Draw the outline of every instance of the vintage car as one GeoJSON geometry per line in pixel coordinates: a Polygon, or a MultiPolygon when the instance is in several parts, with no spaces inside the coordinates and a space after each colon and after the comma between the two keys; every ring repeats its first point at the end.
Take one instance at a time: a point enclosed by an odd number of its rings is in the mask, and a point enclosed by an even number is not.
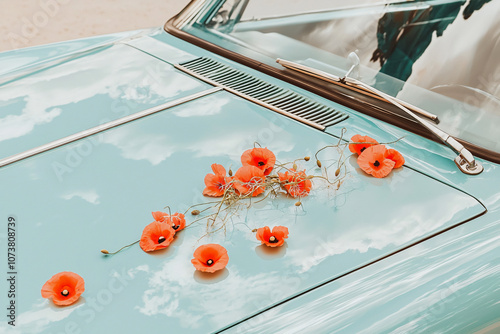
{"type": "Polygon", "coordinates": [[[163,27],[83,39],[0,53],[0,174],[2,269],[2,333],[500,333],[500,109],[500,0],[441,0],[380,3],[375,1],[195,0],[163,27]]]}

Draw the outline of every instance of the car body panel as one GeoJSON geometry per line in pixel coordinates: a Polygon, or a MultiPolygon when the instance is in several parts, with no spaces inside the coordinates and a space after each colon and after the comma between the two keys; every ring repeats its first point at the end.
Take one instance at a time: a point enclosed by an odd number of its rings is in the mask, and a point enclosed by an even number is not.
{"type": "MultiPolygon", "coordinates": [[[[484,161],[485,173],[475,177],[465,176],[453,168],[453,154],[444,146],[412,134],[220,57],[216,58],[270,82],[296,91],[349,114],[348,120],[321,132],[225,92],[218,92],[4,167],[0,169],[2,211],[17,218],[22,242],[18,250],[20,261],[19,330],[23,333],[66,331],[69,323],[83,331],[136,332],[144,330],[144,326],[183,333],[218,330],[278,303],[448,229],[443,235],[450,235],[456,225],[481,215],[474,222],[488,216],[482,203],[489,209],[498,208],[500,200],[490,182],[500,174],[497,165],[484,161]],[[257,141],[271,149],[283,160],[310,155],[323,146],[337,141],[343,126],[349,133],[366,133],[386,143],[407,135],[394,146],[408,159],[405,167],[384,180],[372,179],[361,172],[352,157],[346,162],[351,175],[338,192],[322,188],[303,201],[304,210],[295,208],[293,199],[281,198],[257,205],[251,211],[241,210],[243,222],[229,227],[227,232],[201,242],[220,242],[229,250],[230,261],[226,270],[210,279],[195,272],[190,262],[193,251],[204,231],[201,226],[184,230],[169,249],[155,254],[146,254],[136,245],[114,257],[104,258],[98,251],[104,247],[112,251],[137,239],[145,225],[153,220],[149,213],[169,205],[175,210],[184,210],[191,204],[210,200],[202,197],[203,179],[214,162],[238,167],[240,154],[257,141]],[[86,292],[77,304],[63,309],[54,306],[39,296],[41,286],[52,274],[63,270],[75,271],[86,278],[86,292]],[[270,252],[258,244],[248,227],[289,225],[291,236],[285,248],[270,252]]],[[[175,79],[186,76],[166,63],[191,57],[214,55],[167,34],[154,32],[148,37],[113,46],[105,50],[123,50],[137,61],[157,64],[175,79]],[[149,38],[170,45],[163,49],[149,38]]],[[[131,112],[168,101],[169,94],[134,95],[131,100],[138,103],[131,112]]],[[[181,96],[210,87],[187,76],[177,83],[181,96]]],[[[105,111],[113,101],[110,97],[102,100],[97,92],[87,101],[105,111]]],[[[19,108],[11,105],[4,108],[11,113],[19,108]]],[[[75,107],[85,113],[86,106],[76,103],[75,107]]],[[[130,64],[132,70],[138,70],[140,64],[130,64]]],[[[409,273],[419,269],[409,265],[409,273]]],[[[66,131],[47,139],[64,136],[66,131]]],[[[311,161],[307,170],[315,170],[311,161]]],[[[101,120],[93,118],[94,126],[101,120]]]]}
{"type": "Polygon", "coordinates": [[[454,333],[498,333],[500,329],[500,261],[498,255],[500,244],[500,221],[486,215],[367,267],[281,305],[224,332],[229,333],[302,333],[306,332],[325,333],[454,333]]]}
{"type": "Polygon", "coordinates": [[[1,87],[0,92],[0,159],[43,145],[50,142],[119,118],[208,89],[208,85],[177,71],[170,65],[124,44],[116,44],[87,55],[36,72],[31,75],[20,78],[1,87]]]}
{"type": "MultiPolygon", "coordinates": [[[[445,183],[471,194],[482,201],[488,201],[497,196],[497,188],[491,186],[491,180],[500,176],[500,169],[498,165],[483,159],[478,159],[484,167],[487,172],[472,177],[461,172],[456,167],[454,161],[456,154],[446,146],[412,133],[349,108],[270,76],[233,61],[228,60],[168,34],[154,34],[151,38],[168,45],[173,46],[198,57],[210,57],[219,61],[229,64],[233,67],[263,79],[273,84],[298,92],[307,97],[334,108],[350,115],[348,119],[334,126],[328,128],[324,131],[339,138],[343,129],[347,129],[344,138],[349,139],[353,134],[363,133],[377,139],[381,142],[392,142],[398,139],[397,148],[406,158],[406,165],[445,183]]],[[[156,51],[150,46],[144,51],[164,61],[169,62],[168,55],[156,51]]],[[[259,60],[264,60],[263,55],[259,55],[259,60]]],[[[155,49],[161,49],[157,45],[155,49]]],[[[148,40],[148,44],[153,44],[148,40]]]]}
{"type": "Polygon", "coordinates": [[[210,172],[210,163],[238,166],[241,152],[258,141],[272,149],[279,159],[289,160],[315,151],[337,139],[226,92],[217,92],[5,167],[0,170],[1,197],[8,199],[2,203],[17,218],[21,240],[34,240],[19,246],[19,259],[30,259],[29,266],[20,264],[19,286],[24,287],[19,299],[19,328],[24,332],[63,330],[68,322],[75,323],[84,331],[139,331],[146,322],[150,328],[168,328],[174,332],[214,331],[312,287],[484,213],[483,205],[470,196],[406,167],[385,180],[376,180],[363,174],[351,158],[347,163],[351,175],[340,190],[321,188],[303,200],[303,209],[295,207],[293,199],[281,198],[263,203],[250,210],[241,210],[240,217],[227,224],[227,231],[199,241],[205,232],[204,224],[194,225],[182,232],[168,250],[154,254],[145,254],[137,245],[109,259],[99,253],[102,248],[113,250],[137,239],[145,225],[153,220],[149,213],[169,205],[177,211],[197,202],[210,201],[202,196],[204,174],[210,172]],[[74,271],[86,278],[86,292],[82,301],[61,311],[40,297],[33,301],[32,296],[39,294],[41,284],[54,273],[62,270],[74,271]],[[196,273],[190,261],[195,246],[210,242],[220,243],[229,250],[230,262],[226,270],[212,278],[196,273]],[[289,225],[291,237],[286,247],[271,252],[259,244],[251,230],[262,225],[289,225]],[[69,154],[79,156],[79,162],[60,175],[54,168],[54,162],[65,163],[69,154]],[[400,182],[387,182],[398,177],[400,182]],[[40,319],[41,314],[52,315],[40,319]]]}
{"type": "Polygon", "coordinates": [[[72,58],[78,55],[82,55],[111,46],[111,45],[142,36],[147,36],[160,33],[162,29],[156,28],[151,29],[144,29],[97,36],[31,47],[3,52],[1,53],[2,65],[0,72],[2,76],[0,83],[4,83],[6,78],[11,80],[13,76],[23,74],[30,71],[34,68],[42,68],[59,61],[63,61],[68,58],[72,58]]]}

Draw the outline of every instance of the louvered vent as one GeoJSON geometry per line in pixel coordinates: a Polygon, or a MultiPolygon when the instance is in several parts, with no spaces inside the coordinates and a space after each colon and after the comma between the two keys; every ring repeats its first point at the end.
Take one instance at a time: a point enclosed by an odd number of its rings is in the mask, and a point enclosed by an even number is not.
{"type": "Polygon", "coordinates": [[[330,107],[312,100],[291,90],[274,85],[241,71],[212,59],[203,57],[175,66],[179,69],[213,85],[222,87],[227,90],[246,99],[264,106],[285,115],[322,130],[329,126],[334,125],[347,119],[349,116],[330,107]]]}

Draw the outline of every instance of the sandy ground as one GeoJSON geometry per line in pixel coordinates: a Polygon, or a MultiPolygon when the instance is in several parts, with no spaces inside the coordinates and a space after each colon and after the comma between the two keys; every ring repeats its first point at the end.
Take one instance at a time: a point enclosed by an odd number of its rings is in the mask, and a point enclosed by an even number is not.
{"type": "Polygon", "coordinates": [[[168,19],[177,14],[190,0],[86,0],[0,0],[0,51],[3,51],[32,46],[116,32],[159,26],[163,26],[168,19]]]}

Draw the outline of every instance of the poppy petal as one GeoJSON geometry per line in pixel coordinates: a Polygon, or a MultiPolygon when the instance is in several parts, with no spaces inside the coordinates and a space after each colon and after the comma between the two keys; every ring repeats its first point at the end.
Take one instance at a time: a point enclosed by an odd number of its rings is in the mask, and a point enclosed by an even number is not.
{"type": "Polygon", "coordinates": [[[166,220],[176,233],[184,229],[186,225],[185,217],[184,214],[175,212],[172,216],[167,216],[166,220]]]}
{"type": "Polygon", "coordinates": [[[227,251],[223,246],[216,244],[208,244],[200,246],[196,249],[193,255],[194,257],[191,261],[195,268],[200,271],[205,272],[211,273],[225,268],[229,260],[229,256],[228,256],[227,251]]]}
{"type": "Polygon", "coordinates": [[[399,168],[404,165],[405,161],[405,160],[401,153],[394,149],[387,149],[386,152],[385,157],[395,162],[395,164],[394,168],[399,168]]]}
{"type": "Polygon", "coordinates": [[[376,141],[376,140],[368,136],[362,136],[358,134],[356,135],[352,136],[351,141],[355,143],[349,144],[349,150],[353,153],[355,153],[359,155],[366,149],[371,146],[380,144],[376,141]]]}
{"type": "Polygon", "coordinates": [[[304,171],[297,172],[293,169],[289,170],[284,173],[278,173],[281,185],[282,185],[290,196],[295,197],[304,197],[308,195],[312,188],[312,184],[311,180],[307,179],[307,176],[304,169],[304,171]]]}
{"type": "Polygon", "coordinates": [[[41,292],[43,298],[51,298],[54,304],[62,306],[70,305],[77,301],[85,289],[83,278],[77,274],[72,272],[60,272],[49,279],[42,287],[41,292]]]}
{"type": "Polygon", "coordinates": [[[215,197],[219,197],[223,196],[225,191],[231,186],[231,178],[226,177],[226,172],[223,166],[216,164],[212,164],[212,169],[215,174],[207,174],[204,179],[204,184],[205,182],[206,187],[203,192],[203,195],[208,196],[215,197]]]}
{"type": "Polygon", "coordinates": [[[263,184],[265,180],[264,172],[260,169],[254,166],[249,165],[245,165],[237,170],[234,177],[235,181],[233,185],[236,190],[242,195],[247,196],[247,195],[256,196],[264,192],[266,187],[263,184]]]}
{"type": "Polygon", "coordinates": [[[152,215],[155,221],[164,222],[167,215],[166,213],[158,211],[154,212],[152,212],[152,215]]]}
{"type": "Polygon", "coordinates": [[[253,166],[258,168],[264,172],[264,175],[269,175],[273,169],[276,161],[276,158],[273,152],[266,148],[254,148],[248,150],[243,153],[241,157],[241,161],[243,166],[253,166]]]}
{"type": "Polygon", "coordinates": [[[225,168],[221,165],[219,164],[215,164],[215,163],[211,165],[212,170],[216,176],[217,175],[226,176],[226,172],[225,168]]]}
{"type": "Polygon", "coordinates": [[[271,232],[269,227],[267,226],[257,229],[256,238],[261,241],[261,243],[267,246],[272,247],[278,247],[283,245],[288,237],[289,232],[287,227],[281,226],[275,226],[271,232]]]}
{"type": "Polygon", "coordinates": [[[173,240],[175,234],[175,230],[168,224],[162,223],[155,221],[144,228],[140,241],[140,246],[143,251],[148,252],[154,251],[168,247],[173,240]]]}
{"type": "Polygon", "coordinates": [[[377,178],[382,178],[388,175],[392,170],[395,164],[395,162],[385,157],[386,151],[385,146],[381,145],[377,145],[369,147],[361,153],[357,160],[359,166],[364,172],[373,176],[377,178]]]}

